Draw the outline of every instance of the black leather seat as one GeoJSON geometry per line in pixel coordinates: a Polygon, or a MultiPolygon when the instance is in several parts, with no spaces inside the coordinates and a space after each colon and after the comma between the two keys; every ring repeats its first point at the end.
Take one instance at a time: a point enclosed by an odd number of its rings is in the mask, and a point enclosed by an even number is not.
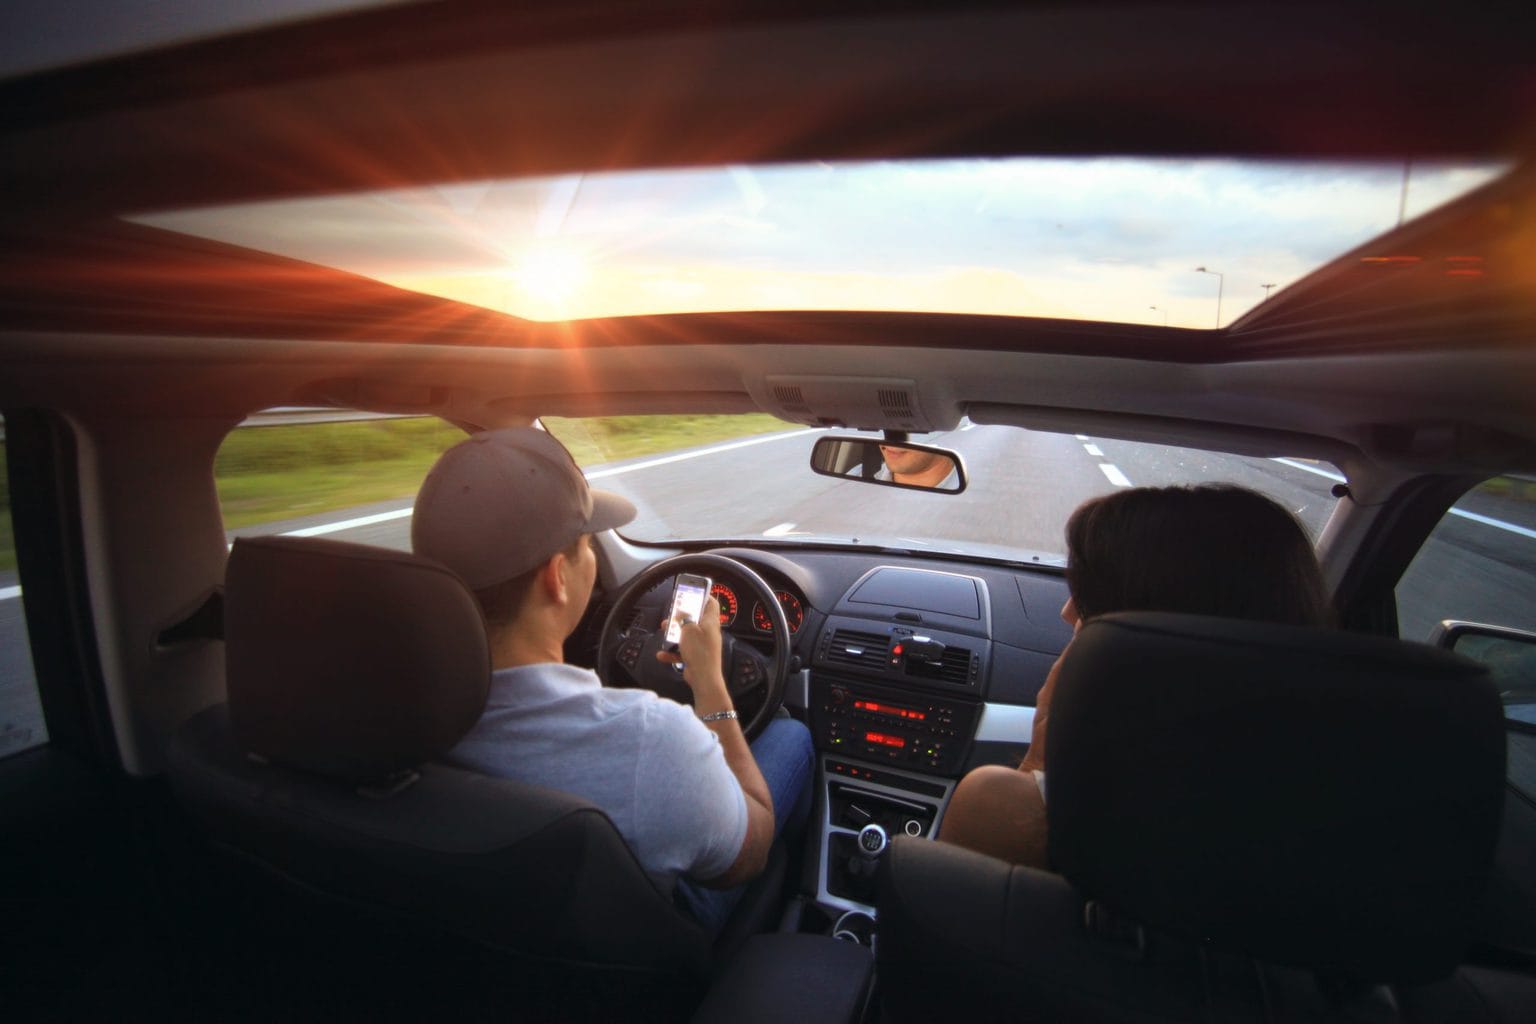
{"type": "Polygon", "coordinates": [[[1536,981],[1521,975],[1463,965],[1499,830],[1504,784],[1504,734],[1500,701],[1480,666],[1434,648],[1344,633],[1177,615],[1137,613],[1103,617],[1084,627],[1063,664],[1053,711],[1046,780],[1052,873],[1014,866],[944,844],[898,839],[889,854],[879,886],[879,1000],[886,1020],[1134,1021],[1285,1020],[1536,1020],[1536,981]]]}
{"type": "Polygon", "coordinates": [[[495,974],[529,1010],[538,989],[564,1017],[582,1016],[574,1007],[599,1005],[604,992],[628,1008],[654,998],[681,1014],[702,989],[718,947],[652,883],[606,816],[588,801],[566,794],[434,763],[479,717],[488,693],[490,662],[481,613],[462,581],[435,562],[398,552],[314,539],[264,538],[236,541],[226,575],[227,704],[208,709],[183,726],[170,749],[169,777],[180,800],[193,810],[217,851],[271,882],[306,931],[323,917],[350,944],[384,927],[392,943],[409,942],[415,988],[450,985],[420,976],[420,955],[441,941],[456,944],[437,964],[492,951],[495,974]]]}

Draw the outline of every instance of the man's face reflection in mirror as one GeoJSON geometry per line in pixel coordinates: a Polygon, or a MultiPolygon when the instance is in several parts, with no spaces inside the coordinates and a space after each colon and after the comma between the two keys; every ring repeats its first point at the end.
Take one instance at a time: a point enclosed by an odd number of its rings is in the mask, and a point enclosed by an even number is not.
{"type": "Polygon", "coordinates": [[[938,487],[954,470],[950,460],[943,455],[881,445],[881,450],[886,466],[882,475],[889,474],[888,478],[898,483],[928,487],[938,487]]]}

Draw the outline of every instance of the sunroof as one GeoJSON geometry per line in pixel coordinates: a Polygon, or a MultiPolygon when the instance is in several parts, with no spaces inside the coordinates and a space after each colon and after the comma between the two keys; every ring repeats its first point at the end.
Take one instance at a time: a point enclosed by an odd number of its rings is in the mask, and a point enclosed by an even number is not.
{"type": "Polygon", "coordinates": [[[395,286],[543,321],[675,312],[810,309],[979,313],[1208,328],[1226,324],[1334,257],[1497,176],[1505,168],[1487,164],[1336,164],[1202,160],[1017,158],[796,164],[596,173],[479,182],[144,214],[134,221],[366,275],[395,286]]]}

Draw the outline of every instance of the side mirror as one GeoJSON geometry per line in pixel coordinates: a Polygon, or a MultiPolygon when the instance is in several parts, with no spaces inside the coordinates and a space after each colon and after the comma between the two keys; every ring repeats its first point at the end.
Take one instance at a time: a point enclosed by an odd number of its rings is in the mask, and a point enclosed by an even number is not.
{"type": "Polygon", "coordinates": [[[1441,623],[1432,639],[1434,644],[1481,663],[1487,667],[1506,707],[1506,716],[1536,723],[1536,633],[1516,629],[1448,620],[1441,623]],[[1518,710],[1512,705],[1527,705],[1518,710]]]}
{"type": "Polygon", "coordinates": [[[966,489],[967,477],[962,457],[956,452],[938,447],[906,443],[894,443],[872,438],[827,436],[817,440],[812,450],[810,463],[813,471],[819,474],[866,483],[951,494],[958,494],[966,489]]]}

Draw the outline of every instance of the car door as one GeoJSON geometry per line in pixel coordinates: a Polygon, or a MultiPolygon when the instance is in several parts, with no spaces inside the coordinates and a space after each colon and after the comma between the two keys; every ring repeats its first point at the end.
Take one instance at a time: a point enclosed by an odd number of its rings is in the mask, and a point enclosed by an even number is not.
{"type": "MultiPolygon", "coordinates": [[[[1405,639],[1442,644],[1489,665],[1505,701],[1507,742],[1505,814],[1492,885],[1486,900],[1482,937],[1490,948],[1484,954],[1532,953],[1536,948],[1536,794],[1536,656],[1536,477],[1511,475],[1492,478],[1467,492],[1440,520],[1398,582],[1396,596],[1400,633],[1405,639]],[[1449,629],[1446,622],[1476,623],[1500,629],[1494,631],[1449,629]]],[[[1425,770],[1435,770],[1431,759],[1425,770]]]]}

